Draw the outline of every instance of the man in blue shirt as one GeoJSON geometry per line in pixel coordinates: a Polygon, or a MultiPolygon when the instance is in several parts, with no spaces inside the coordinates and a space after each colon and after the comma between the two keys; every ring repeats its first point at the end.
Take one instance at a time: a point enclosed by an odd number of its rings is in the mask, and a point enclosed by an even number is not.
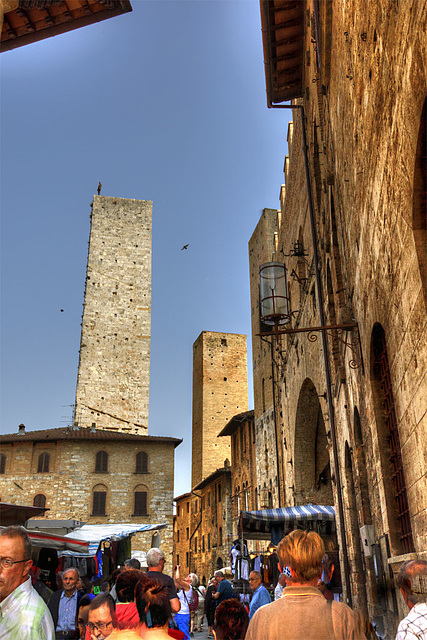
{"type": "Polygon", "coordinates": [[[261,574],[257,571],[252,571],[249,576],[249,585],[253,592],[252,598],[250,603],[249,618],[250,620],[255,612],[261,607],[266,604],[271,604],[271,599],[269,593],[262,583],[262,579],[261,574]]]}
{"type": "Polygon", "coordinates": [[[48,607],[51,613],[55,627],[55,634],[57,639],[66,640],[79,637],[79,633],[77,620],[78,618],[78,609],[80,597],[77,590],[77,585],[79,578],[79,574],[77,570],[73,568],[65,571],[63,575],[63,590],[54,592],[49,600],[48,607]]]}
{"type": "Polygon", "coordinates": [[[218,583],[217,591],[211,595],[216,601],[216,607],[222,602],[233,597],[233,589],[230,583],[225,579],[224,574],[220,571],[215,571],[215,578],[218,583]]]}

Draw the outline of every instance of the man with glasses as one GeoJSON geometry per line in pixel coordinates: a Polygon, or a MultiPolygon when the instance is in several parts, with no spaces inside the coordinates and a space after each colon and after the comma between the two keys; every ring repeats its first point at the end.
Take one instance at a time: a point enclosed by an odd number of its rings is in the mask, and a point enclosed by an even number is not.
{"type": "Polygon", "coordinates": [[[91,640],[105,640],[113,631],[115,616],[115,604],[113,599],[109,593],[101,593],[92,600],[89,606],[88,623],[88,627],[91,640]]]}
{"type": "Polygon", "coordinates": [[[253,593],[250,605],[249,615],[249,619],[251,619],[256,611],[261,607],[272,602],[268,591],[262,583],[262,577],[259,571],[252,571],[249,576],[249,585],[253,593]]]}
{"type": "Polygon", "coordinates": [[[32,553],[30,540],[24,528],[17,526],[11,526],[0,530],[0,640],[54,640],[55,636],[53,622],[46,604],[33,587],[29,573],[32,564],[31,553],[32,553]]]}

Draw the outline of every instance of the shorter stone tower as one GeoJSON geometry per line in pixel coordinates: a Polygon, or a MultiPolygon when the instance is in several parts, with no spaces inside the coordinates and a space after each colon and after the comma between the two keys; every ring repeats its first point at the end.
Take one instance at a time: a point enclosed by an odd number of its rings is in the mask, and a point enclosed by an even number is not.
{"type": "Polygon", "coordinates": [[[192,433],[192,478],[191,487],[195,486],[219,468],[223,467],[225,459],[231,460],[230,437],[217,438],[219,433],[233,416],[248,410],[247,357],[246,335],[203,331],[193,345],[193,410],[192,433]]]}
{"type": "Polygon", "coordinates": [[[152,202],[112,197],[94,196],[91,224],[76,396],[75,420],[79,426],[89,427],[94,424],[99,428],[130,432],[145,435],[148,431],[151,308],[151,264],[152,202]]]}

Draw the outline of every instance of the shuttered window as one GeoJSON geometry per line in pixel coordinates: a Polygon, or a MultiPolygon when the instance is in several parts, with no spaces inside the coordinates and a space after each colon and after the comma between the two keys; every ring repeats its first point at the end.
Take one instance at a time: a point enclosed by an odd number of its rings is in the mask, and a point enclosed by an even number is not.
{"type": "Polygon", "coordinates": [[[135,473],[140,474],[147,474],[148,472],[148,456],[146,452],[142,451],[139,451],[136,457],[136,466],[135,473]]]}
{"type": "Polygon", "coordinates": [[[143,491],[135,491],[134,496],[134,516],[143,516],[147,515],[147,492],[143,491]]]}
{"type": "Polygon", "coordinates": [[[5,474],[6,462],[6,455],[4,454],[0,454],[0,474],[5,474]]]}
{"type": "Polygon", "coordinates": [[[34,497],[33,504],[34,507],[45,508],[46,504],[46,497],[42,494],[38,494],[34,497]]]}
{"type": "Polygon", "coordinates": [[[95,470],[96,473],[108,473],[108,453],[104,451],[98,451],[96,455],[96,459],[95,470]]]}
{"type": "Polygon", "coordinates": [[[93,491],[93,508],[92,515],[97,516],[106,516],[106,491],[93,491]]]}
{"type": "Polygon", "coordinates": [[[37,473],[42,473],[49,472],[50,457],[49,453],[45,452],[44,452],[39,455],[38,460],[38,464],[37,473]]]}

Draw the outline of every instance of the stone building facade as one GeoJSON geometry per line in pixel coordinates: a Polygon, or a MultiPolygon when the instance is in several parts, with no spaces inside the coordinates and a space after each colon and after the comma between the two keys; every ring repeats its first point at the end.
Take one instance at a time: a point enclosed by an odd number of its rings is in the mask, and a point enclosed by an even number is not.
{"type": "Polygon", "coordinates": [[[229,566],[229,554],[232,546],[233,536],[233,520],[231,478],[231,468],[228,464],[216,470],[193,488],[192,492],[175,498],[176,512],[174,519],[174,563],[180,565],[181,575],[186,575],[190,572],[195,572],[198,576],[201,583],[206,585],[208,580],[217,569],[229,566]]]}
{"type": "Polygon", "coordinates": [[[404,560],[415,555],[427,557],[427,398],[426,157],[426,92],[427,80],[426,5],[415,0],[404,3],[379,2],[372,5],[356,0],[343,4],[307,1],[291,5],[261,1],[268,106],[293,100],[293,121],[288,130],[289,154],[285,159],[285,183],[280,192],[280,211],[265,210],[250,245],[253,334],[260,332],[257,287],[260,260],[286,262],[292,317],[288,331],[313,327],[346,325],[345,329],[328,329],[324,344],[320,333],[285,333],[273,339],[273,359],[265,352],[260,337],[254,335],[255,419],[263,413],[262,378],[273,360],[275,423],[270,425],[271,439],[280,443],[278,481],[283,505],[311,502],[335,503],[346,600],[384,626],[387,637],[394,637],[397,620],[408,613],[393,585],[393,575],[404,560]],[[262,243],[273,251],[263,254],[262,243]]]}
{"type": "MultiPolygon", "coordinates": [[[[174,449],[182,441],[173,437],[146,436],[95,429],[77,428],[60,428],[28,432],[22,426],[17,434],[0,435],[0,495],[2,501],[20,505],[32,504],[48,508],[45,519],[75,519],[89,524],[128,523],[167,523],[167,528],[160,531],[161,542],[169,567],[172,560],[173,534],[173,519],[174,449]]],[[[151,545],[151,534],[137,534],[132,543],[133,550],[148,551],[151,545]]]]}
{"type": "Polygon", "coordinates": [[[143,435],[148,433],[151,313],[151,252],[152,202],[95,195],[93,200],[85,291],[75,409],[75,423],[83,427],[91,427],[93,423],[99,428],[138,433],[143,435]]]}
{"type": "Polygon", "coordinates": [[[248,410],[247,361],[246,335],[203,331],[193,345],[193,408],[192,431],[192,488],[224,464],[224,459],[230,459],[230,441],[228,437],[218,439],[217,435],[234,414],[248,410]]]}
{"type": "Polygon", "coordinates": [[[254,417],[254,410],[238,414],[232,418],[220,433],[219,437],[230,436],[231,440],[232,497],[232,533],[235,539],[238,534],[238,520],[240,511],[256,510],[265,500],[264,495],[259,496],[257,485],[256,444],[254,417]]]}

